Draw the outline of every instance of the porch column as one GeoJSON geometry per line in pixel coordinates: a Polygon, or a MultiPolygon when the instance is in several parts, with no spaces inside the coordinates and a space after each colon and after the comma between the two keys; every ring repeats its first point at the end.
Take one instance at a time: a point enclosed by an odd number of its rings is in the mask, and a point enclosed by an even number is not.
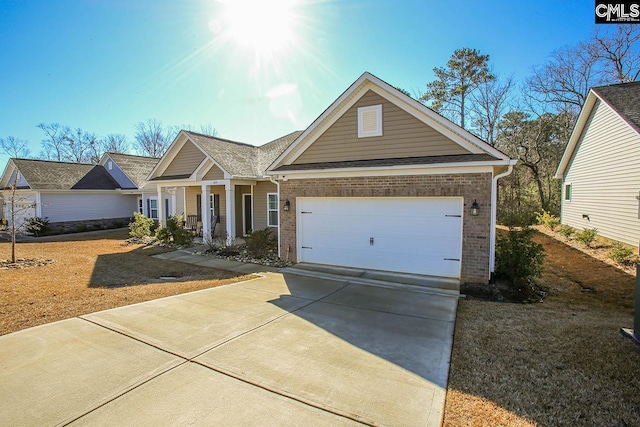
{"type": "Polygon", "coordinates": [[[225,184],[226,196],[226,221],[227,237],[227,241],[230,245],[236,237],[235,204],[235,184],[229,183],[225,184]]]}
{"type": "Polygon", "coordinates": [[[202,228],[202,236],[205,241],[211,239],[211,219],[209,202],[210,198],[210,189],[208,185],[202,184],[201,189],[201,206],[202,228]]]}
{"type": "Polygon", "coordinates": [[[163,197],[162,191],[162,187],[158,185],[157,188],[157,206],[159,226],[162,227],[166,227],[165,214],[164,210],[165,210],[164,198],[163,197]]]}

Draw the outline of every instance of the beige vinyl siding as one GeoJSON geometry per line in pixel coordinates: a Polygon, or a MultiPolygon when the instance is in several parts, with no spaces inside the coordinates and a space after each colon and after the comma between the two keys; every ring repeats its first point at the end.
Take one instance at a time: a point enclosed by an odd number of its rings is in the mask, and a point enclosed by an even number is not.
{"type": "Polygon", "coordinates": [[[600,235],[612,239],[632,245],[637,245],[640,238],[640,222],[638,218],[639,202],[636,197],[640,190],[640,170],[638,163],[640,156],[640,137],[614,112],[605,104],[598,101],[586,126],[564,179],[562,190],[562,223],[581,230],[585,228],[597,228],[600,235]],[[565,187],[569,183],[572,187],[570,201],[564,200],[565,187]],[[582,217],[588,214],[589,220],[582,217]]]}
{"type": "MultiPolygon", "coordinates": [[[[226,192],[224,186],[212,186],[210,189],[210,194],[218,194],[220,199],[220,222],[216,223],[215,236],[218,237],[222,237],[226,236],[226,192]]],[[[185,209],[188,215],[198,215],[197,208],[197,195],[201,194],[201,187],[194,186],[186,188],[186,205],[185,209]]]]}
{"type": "Polygon", "coordinates": [[[204,160],[205,156],[193,143],[187,142],[178,153],[168,167],[162,174],[162,176],[170,176],[192,174],[199,165],[204,160]]]}
{"type": "Polygon", "coordinates": [[[367,160],[392,158],[468,154],[469,152],[386,99],[369,90],[366,94],[315,141],[294,163],[299,164],[324,162],[358,160],[367,160]],[[358,138],[358,108],[382,104],[383,135],[374,137],[358,138]]]}
{"type": "MultiPolygon", "coordinates": [[[[259,181],[255,187],[254,185],[254,197],[253,201],[254,209],[254,226],[256,230],[267,228],[267,193],[277,193],[278,191],[277,186],[270,182],[265,182],[259,181]]],[[[279,202],[279,206],[283,204],[279,202]]]]}
{"type": "Polygon", "coordinates": [[[209,171],[205,174],[204,180],[221,180],[225,178],[224,176],[224,172],[219,168],[215,165],[213,165],[209,171]]]}

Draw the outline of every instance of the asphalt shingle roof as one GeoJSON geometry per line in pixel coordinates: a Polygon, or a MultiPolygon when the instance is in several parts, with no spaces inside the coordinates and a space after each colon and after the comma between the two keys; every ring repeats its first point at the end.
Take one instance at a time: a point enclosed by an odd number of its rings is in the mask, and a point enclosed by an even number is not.
{"type": "Polygon", "coordinates": [[[30,188],[34,190],[45,190],[49,189],[60,190],[66,190],[70,189],[75,185],[88,173],[95,167],[91,164],[69,163],[43,160],[23,159],[12,159],[18,169],[24,178],[29,184],[30,188]]]}
{"type": "Polygon", "coordinates": [[[117,182],[107,171],[102,165],[96,165],[71,188],[74,189],[97,190],[112,190],[120,188],[120,186],[117,182]]]}
{"type": "Polygon", "coordinates": [[[188,131],[184,131],[190,138],[195,143],[221,166],[222,168],[233,176],[240,177],[252,177],[261,176],[267,168],[302,132],[297,131],[258,147],[248,144],[232,141],[188,131]]]}
{"type": "Polygon", "coordinates": [[[488,154],[464,154],[460,155],[450,155],[388,159],[364,160],[301,164],[283,165],[275,169],[275,171],[304,170],[312,170],[335,169],[365,167],[380,167],[429,164],[456,163],[491,161],[499,160],[488,154]]]}
{"type": "Polygon", "coordinates": [[[143,185],[149,175],[160,159],[156,158],[116,153],[108,153],[109,156],[136,185],[138,189],[143,185]]]}
{"type": "Polygon", "coordinates": [[[615,110],[628,123],[640,134],[640,82],[631,82],[606,86],[596,87],[592,89],[595,93],[615,110]]]}

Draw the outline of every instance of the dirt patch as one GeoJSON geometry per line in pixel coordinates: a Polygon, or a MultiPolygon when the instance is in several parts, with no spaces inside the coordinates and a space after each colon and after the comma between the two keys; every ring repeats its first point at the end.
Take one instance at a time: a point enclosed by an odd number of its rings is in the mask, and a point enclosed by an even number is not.
{"type": "MultiPolygon", "coordinates": [[[[56,260],[54,263],[26,268],[0,270],[0,335],[43,324],[97,311],[240,281],[252,277],[231,272],[172,261],[156,259],[152,255],[173,250],[168,248],[135,244],[126,244],[127,230],[112,230],[97,232],[38,238],[17,244],[17,254],[19,258],[56,260]],[[174,277],[172,281],[161,277],[174,277]]],[[[0,258],[8,258],[10,253],[10,242],[0,242],[0,258]]]]}
{"type": "Polygon", "coordinates": [[[543,245],[546,252],[545,271],[539,283],[548,293],[542,304],[517,304],[461,299],[459,303],[445,412],[445,426],[482,426],[505,425],[513,426],[554,425],[589,426],[596,425],[619,426],[640,425],[640,373],[636,368],[640,363],[640,347],[620,334],[620,328],[632,326],[635,285],[635,276],[544,234],[536,233],[535,240],[543,245]]]}

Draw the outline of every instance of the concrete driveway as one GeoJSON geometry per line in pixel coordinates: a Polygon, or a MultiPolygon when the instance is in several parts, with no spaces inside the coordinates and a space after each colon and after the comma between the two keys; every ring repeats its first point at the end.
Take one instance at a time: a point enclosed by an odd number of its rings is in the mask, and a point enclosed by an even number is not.
{"type": "Polygon", "coordinates": [[[259,279],[100,312],[25,330],[0,337],[0,425],[22,426],[73,425],[126,425],[147,426],[170,425],[440,425],[442,419],[457,301],[454,294],[356,284],[347,277],[333,280],[294,274],[269,273],[259,279]]]}

